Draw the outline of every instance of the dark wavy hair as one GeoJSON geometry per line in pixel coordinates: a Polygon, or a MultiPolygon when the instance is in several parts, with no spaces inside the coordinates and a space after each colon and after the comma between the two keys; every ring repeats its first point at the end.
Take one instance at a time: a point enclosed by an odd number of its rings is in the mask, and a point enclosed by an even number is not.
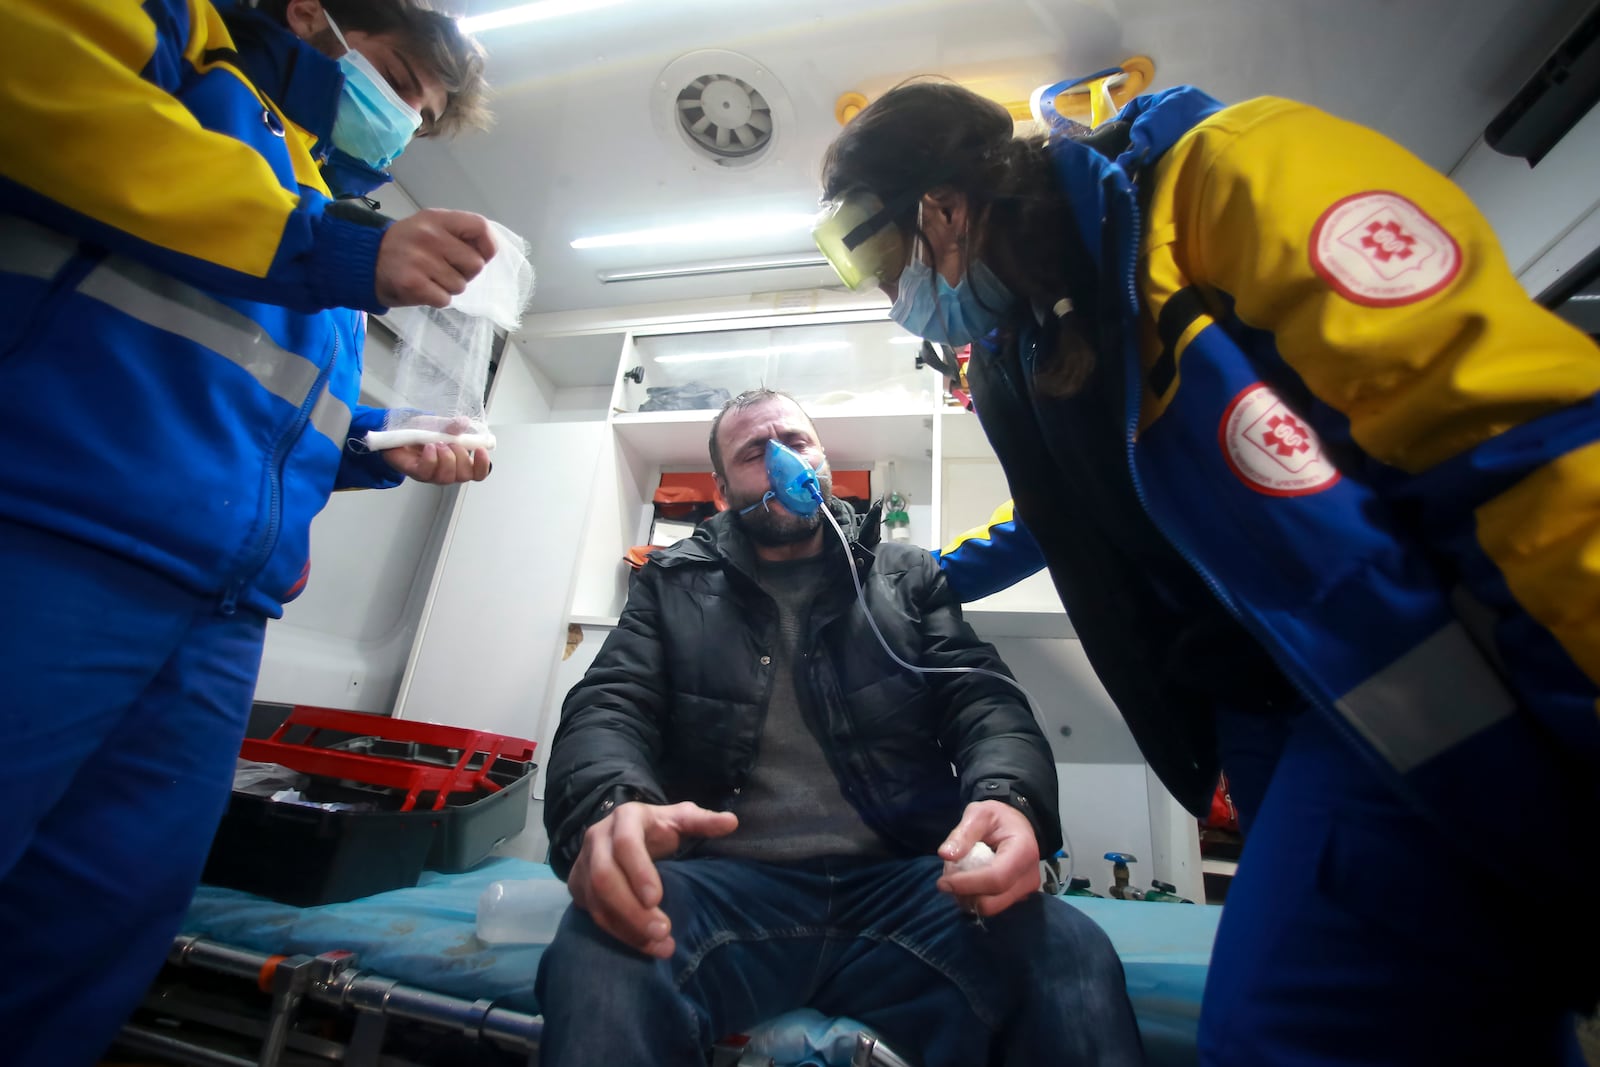
{"type": "MultiPolygon", "coordinates": [[[[999,104],[946,80],[916,79],[891,89],[852,119],[826,151],[822,165],[823,198],[829,199],[855,189],[867,189],[886,203],[947,186],[965,195],[976,239],[968,254],[985,262],[1016,295],[1051,309],[1063,296],[1086,308],[1093,295],[1084,290],[1093,274],[1073,266],[1082,260],[1081,246],[1051,172],[1043,136],[1017,137],[1012,116],[999,104]]],[[[1048,361],[1039,379],[1053,394],[1064,395],[1079,391],[1092,369],[1095,356],[1074,315],[1061,320],[1056,357],[1048,361]]],[[[914,199],[895,221],[908,237],[927,242],[916,226],[917,205],[914,199]]]]}

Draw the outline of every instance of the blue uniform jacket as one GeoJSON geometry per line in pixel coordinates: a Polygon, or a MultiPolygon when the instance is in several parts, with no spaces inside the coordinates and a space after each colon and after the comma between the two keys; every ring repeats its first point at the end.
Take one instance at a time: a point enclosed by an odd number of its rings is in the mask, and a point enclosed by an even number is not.
{"type": "Polygon", "coordinates": [[[1187,87],[1130,103],[1126,148],[1114,159],[1067,139],[1052,144],[1051,157],[1081,243],[1079,306],[1099,360],[1082,394],[1054,396],[1035,372],[1055,351],[1054,321],[1030,315],[975,348],[970,370],[977,412],[1009,477],[1018,515],[1037,539],[1086,651],[1159,776],[1192,811],[1203,810],[1217,773],[1211,717],[1226,695],[1226,679],[1174,701],[1167,671],[1196,620],[1227,639],[1211,646],[1225,672],[1239,647],[1266,653],[1265,673],[1277,672],[1437,828],[1502,880],[1555,902],[1563,890],[1526,879],[1522,856],[1560,856],[1593,873],[1592,829],[1600,812],[1600,628],[1595,625],[1600,552],[1600,359],[1591,342],[1527,299],[1510,273],[1487,225],[1457,188],[1383,137],[1290,101],[1262,100],[1228,108],[1187,87]]]}
{"type": "Polygon", "coordinates": [[[338,65],[256,15],[243,56],[213,6],[171,1],[109,6],[84,0],[20,0],[0,18],[0,287],[0,395],[5,395],[8,461],[0,465],[0,515],[134,560],[231,609],[241,607],[275,616],[307,581],[310,523],[336,487],[388,487],[402,480],[379,456],[354,454],[346,442],[382,424],[384,413],[358,404],[366,310],[378,311],[373,274],[385,223],[372,212],[337,209],[317,169],[343,83],[338,65]]]}

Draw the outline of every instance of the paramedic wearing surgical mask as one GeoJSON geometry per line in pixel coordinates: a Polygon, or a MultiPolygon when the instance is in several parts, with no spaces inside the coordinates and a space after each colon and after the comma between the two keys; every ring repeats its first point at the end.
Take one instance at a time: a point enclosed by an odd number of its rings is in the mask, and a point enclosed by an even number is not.
{"type": "Polygon", "coordinates": [[[384,413],[357,404],[366,313],[397,305],[446,305],[494,252],[486,220],[464,212],[426,211],[394,224],[342,195],[368,192],[413,136],[484,125],[482,55],[449,19],[402,0],[311,0],[220,10],[204,0],[8,0],[0,9],[0,386],[6,407],[0,490],[0,967],[0,1057],[9,1065],[72,1067],[94,1061],[139,999],[178,928],[226,801],[256,678],[266,622],[307,583],[309,525],[335,488],[387,488],[408,477],[443,485],[486,476],[488,455],[446,445],[360,455],[345,442],[383,424],[384,413]]]}
{"type": "Polygon", "coordinates": [[[974,346],[968,370],[977,412],[1088,655],[1158,776],[1191,811],[1201,812],[1224,768],[1250,833],[1216,941],[1199,1029],[1204,1063],[1578,1063],[1572,1013],[1595,1005],[1600,922],[1580,886],[1595,885],[1600,799],[1600,358],[1589,339],[1530,301],[1510,272],[1487,224],[1457,187],[1381,136],[1296,103],[1266,98],[1227,108],[1190,87],[1136,99],[1094,132],[1059,122],[1050,142],[1019,138],[1005,109],[954,85],[918,81],[889,91],[850,122],[827,152],[818,243],[851,287],[882,286],[905,328],[932,342],[974,346]]]}

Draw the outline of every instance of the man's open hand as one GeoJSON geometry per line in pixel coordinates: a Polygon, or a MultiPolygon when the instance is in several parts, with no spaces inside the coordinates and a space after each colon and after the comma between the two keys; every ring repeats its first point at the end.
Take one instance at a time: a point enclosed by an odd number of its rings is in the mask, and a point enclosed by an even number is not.
{"type": "Polygon", "coordinates": [[[587,829],[579,855],[566,881],[576,906],[588,912],[600,928],[641,953],[663,959],[670,957],[675,948],[670,921],[661,907],[663,891],[655,860],[675,854],[685,836],[722,837],[736,829],[738,820],[731,812],[714,812],[689,802],[663,806],[629,801],[587,829]]]}

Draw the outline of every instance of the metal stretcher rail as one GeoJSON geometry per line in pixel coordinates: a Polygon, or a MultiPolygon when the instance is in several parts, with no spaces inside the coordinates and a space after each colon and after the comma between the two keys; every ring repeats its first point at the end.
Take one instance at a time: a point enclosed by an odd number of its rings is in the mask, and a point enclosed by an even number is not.
{"type": "Polygon", "coordinates": [[[356,1012],[356,1026],[348,1047],[340,1058],[347,1067],[378,1067],[388,1020],[399,1019],[451,1030],[471,1039],[488,1041],[514,1052],[538,1053],[543,1023],[533,1015],[497,1007],[489,1000],[471,1001],[407,985],[385,977],[359,971],[356,954],[337,950],[314,957],[269,955],[191,936],[179,935],[168,954],[170,965],[197,968],[252,981],[273,997],[266,1033],[258,1058],[253,1061],[227,1053],[193,1047],[175,1048],[173,1039],[133,1024],[124,1029],[118,1043],[130,1049],[171,1056],[198,1067],[279,1067],[297,1011],[305,1001],[356,1012]]]}

